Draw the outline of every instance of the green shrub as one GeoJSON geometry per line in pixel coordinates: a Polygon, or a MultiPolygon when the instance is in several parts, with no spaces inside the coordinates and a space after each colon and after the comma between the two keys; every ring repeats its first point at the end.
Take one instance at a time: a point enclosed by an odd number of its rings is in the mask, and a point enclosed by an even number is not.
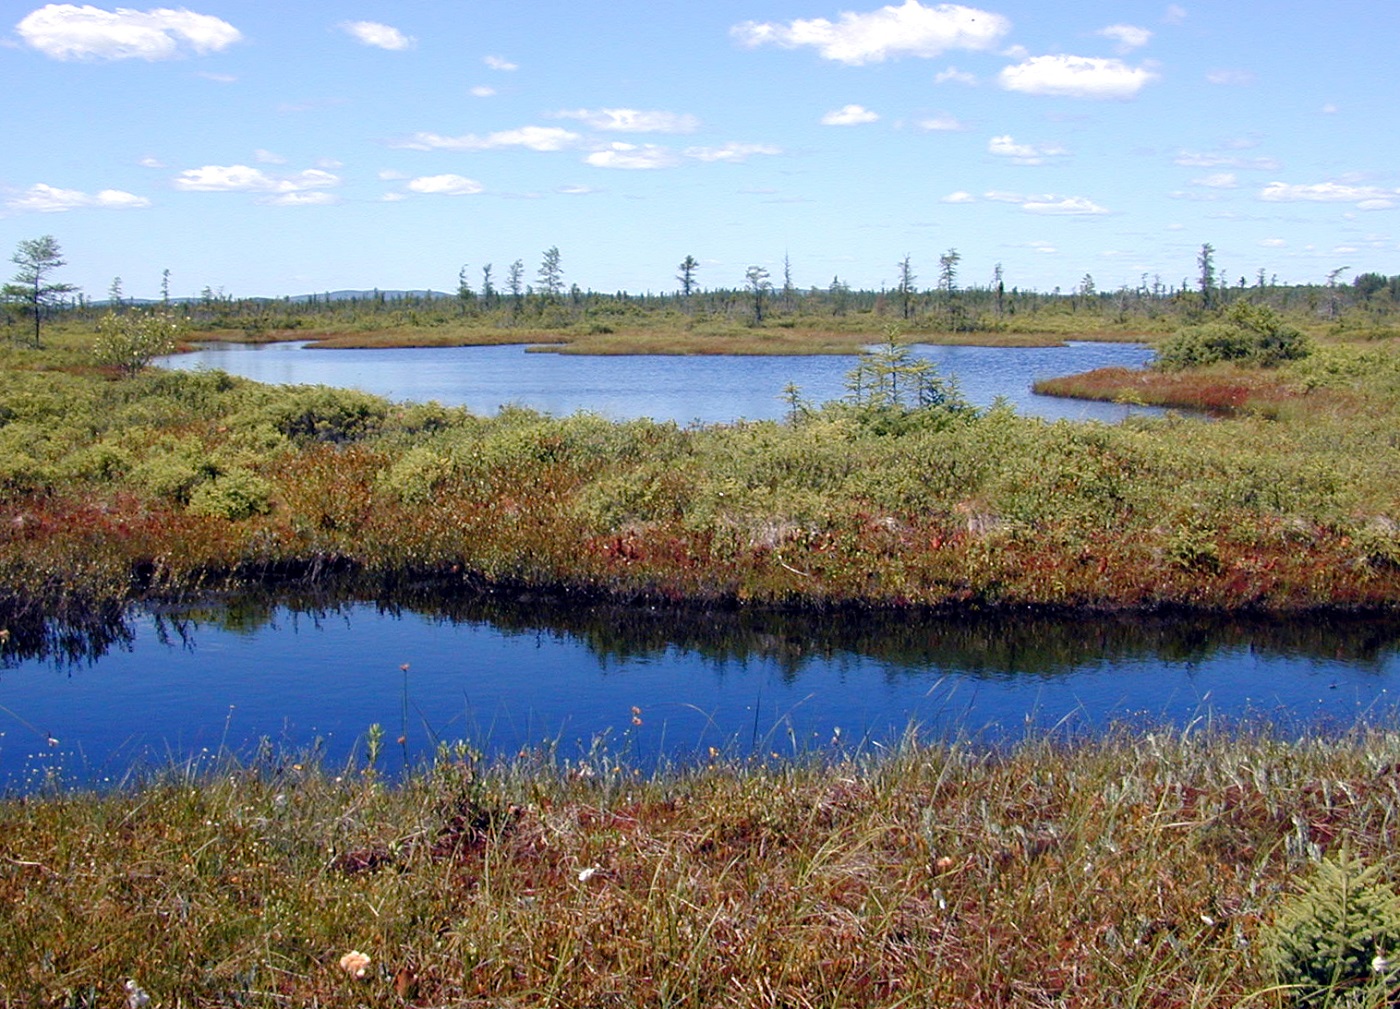
{"type": "Polygon", "coordinates": [[[199,485],[191,491],[187,510],[193,514],[210,516],[236,521],[269,511],[272,487],[268,481],[246,470],[233,469],[199,485]]]}
{"type": "Polygon", "coordinates": [[[266,406],[254,416],[239,418],[247,423],[269,422],[285,436],[298,443],[325,442],[338,444],[363,440],[379,432],[384,427],[390,404],[382,398],[358,391],[317,386],[276,389],[266,406]]]}
{"type": "Polygon", "coordinates": [[[128,376],[137,374],[149,365],[155,357],[173,353],[185,328],[185,322],[167,310],[155,309],[148,311],[133,311],[121,314],[109,312],[98,322],[98,336],[93,345],[93,355],[98,364],[115,368],[128,376]]]}
{"type": "Polygon", "coordinates": [[[1383,995],[1394,969],[1390,964],[1400,952],[1400,895],[1379,879],[1379,866],[1364,867],[1358,860],[1344,854],[1320,863],[1313,878],[1303,890],[1287,899],[1262,937],[1262,947],[1281,984],[1289,986],[1296,1004],[1308,1007],[1347,1004],[1386,1004],[1383,995]],[[1345,994],[1362,994],[1363,1001],[1339,1001],[1345,994]]]}
{"type": "Polygon", "coordinates": [[[168,437],[161,440],[150,454],[130,470],[130,480],[152,494],[182,504],[188,503],[196,486],[217,475],[218,469],[201,442],[193,438],[178,439],[168,437]]]}
{"type": "Polygon", "coordinates": [[[1278,314],[1268,307],[1242,301],[1233,304],[1219,319],[1196,326],[1184,327],[1158,347],[1156,365],[1159,369],[1170,370],[1235,361],[1267,366],[1306,357],[1311,350],[1310,341],[1300,330],[1286,324],[1278,314]]]}

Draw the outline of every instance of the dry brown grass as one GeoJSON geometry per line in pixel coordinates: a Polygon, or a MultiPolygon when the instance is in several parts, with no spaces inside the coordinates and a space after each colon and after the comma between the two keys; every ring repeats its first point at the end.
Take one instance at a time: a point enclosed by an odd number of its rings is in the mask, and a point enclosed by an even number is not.
{"type": "Polygon", "coordinates": [[[1323,852],[1343,847],[1394,875],[1400,792],[1400,732],[1362,729],[1339,740],[1197,726],[1189,730],[1122,728],[1096,740],[1044,736],[1001,750],[965,743],[906,744],[889,753],[830,751],[793,762],[755,763],[714,755],[706,765],[643,777],[599,750],[573,761],[527,755],[486,770],[462,747],[394,788],[366,769],[325,772],[266,755],[254,767],[216,767],[108,795],[49,794],[0,804],[0,1005],[118,1005],[130,976],[160,1005],[343,1006],[1160,1006],[1285,1005],[1255,947],[1280,898],[1323,852]],[[338,963],[352,949],[371,957],[364,978],[351,977],[338,963]]]}

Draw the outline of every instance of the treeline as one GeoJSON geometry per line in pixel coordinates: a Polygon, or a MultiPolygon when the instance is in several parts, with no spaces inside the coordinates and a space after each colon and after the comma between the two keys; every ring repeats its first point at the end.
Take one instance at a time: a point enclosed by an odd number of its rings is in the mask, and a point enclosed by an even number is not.
{"type": "MultiPolygon", "coordinates": [[[[456,290],[332,292],[277,298],[232,296],[206,287],[197,298],[170,299],[167,270],[159,303],[179,313],[195,330],[237,330],[250,337],[285,331],[361,331],[420,327],[559,328],[606,334],[616,328],[670,320],[762,327],[839,326],[860,329],[862,324],[899,322],[908,330],[970,333],[1057,328],[1055,323],[1162,331],[1195,322],[1242,299],[1284,313],[1351,328],[1390,327],[1400,313],[1400,277],[1366,271],[1345,284],[1338,269],[1321,284],[1280,284],[1260,270],[1252,282],[1242,276],[1233,284],[1217,273],[1212,246],[1204,245],[1198,258],[1199,276],[1170,285],[1144,273],[1137,285],[1101,291],[1088,273],[1073,290],[1038,291],[1007,284],[999,263],[988,284],[961,284],[957,271],[962,257],[953,249],[940,256],[934,286],[921,285],[909,255],[896,263],[896,285],[875,290],[854,288],[836,276],[825,286],[800,287],[794,283],[788,260],[776,278],[763,266],[749,266],[741,285],[703,287],[697,261],[688,255],[677,268],[675,291],[657,293],[601,292],[566,283],[559,249],[546,250],[534,281],[526,282],[524,263],[517,259],[500,278],[489,263],[477,270],[461,267],[456,290]]],[[[145,304],[124,298],[118,277],[102,301],[79,294],[56,301],[51,310],[80,320],[145,304]]],[[[30,306],[13,299],[6,307],[7,330],[18,336],[30,306]]]]}

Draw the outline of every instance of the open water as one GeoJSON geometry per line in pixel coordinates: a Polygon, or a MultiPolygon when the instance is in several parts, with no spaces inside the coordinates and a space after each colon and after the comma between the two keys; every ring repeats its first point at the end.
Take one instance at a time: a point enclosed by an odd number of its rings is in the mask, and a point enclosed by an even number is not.
{"type": "MultiPolygon", "coordinates": [[[[461,405],[486,415],[510,403],[557,415],[589,410],[618,420],[645,417],[684,424],[776,419],[785,415],[784,388],[795,383],[806,401],[819,404],[845,396],[845,378],[858,359],[853,356],[586,356],[530,351],[521,346],[350,350],[315,350],[299,342],[263,345],[219,344],[161,360],[163,366],[180,369],[215,369],[267,383],[324,385],[358,389],[395,399],[461,405]]],[[[1036,380],[1111,366],[1141,367],[1154,353],[1141,345],[1079,341],[1062,347],[1023,349],[915,345],[914,354],[932,361],[945,378],[955,378],[966,399],[983,408],[1002,396],[1020,412],[1052,419],[1119,421],[1130,412],[1155,412],[1144,408],[1040,396],[1030,390],[1036,380]]]]}

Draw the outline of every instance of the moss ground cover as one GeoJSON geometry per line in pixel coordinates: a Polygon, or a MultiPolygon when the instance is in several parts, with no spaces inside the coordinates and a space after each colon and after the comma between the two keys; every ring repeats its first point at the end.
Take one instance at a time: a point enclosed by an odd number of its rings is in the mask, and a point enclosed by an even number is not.
{"type": "MultiPolygon", "coordinates": [[[[640,776],[602,750],[570,760],[539,752],[487,767],[465,745],[445,746],[434,763],[392,788],[373,772],[373,730],[360,763],[332,770],[280,753],[167,771],[135,786],[101,794],[60,793],[0,801],[0,1005],[102,1006],[122,1004],[128,979],[157,1005],[666,1006],[1291,1006],[1297,972],[1274,928],[1282,920],[1298,935],[1319,935],[1327,916],[1298,897],[1324,855],[1345,852],[1374,885],[1394,886],[1400,802],[1400,735],[1378,727],[1338,737],[1294,736],[1279,728],[1196,725],[1183,731],[1130,725],[1093,740],[1049,733],[1000,750],[951,739],[858,754],[833,745],[797,761],[743,763],[715,753],[707,764],[640,776]]],[[[1385,980],[1368,956],[1357,981],[1385,980]]],[[[1367,906],[1372,919],[1395,902],[1377,895],[1367,906]]],[[[1376,919],[1381,942],[1397,922],[1376,919]]],[[[1332,939],[1306,949],[1309,965],[1332,939]]]]}

